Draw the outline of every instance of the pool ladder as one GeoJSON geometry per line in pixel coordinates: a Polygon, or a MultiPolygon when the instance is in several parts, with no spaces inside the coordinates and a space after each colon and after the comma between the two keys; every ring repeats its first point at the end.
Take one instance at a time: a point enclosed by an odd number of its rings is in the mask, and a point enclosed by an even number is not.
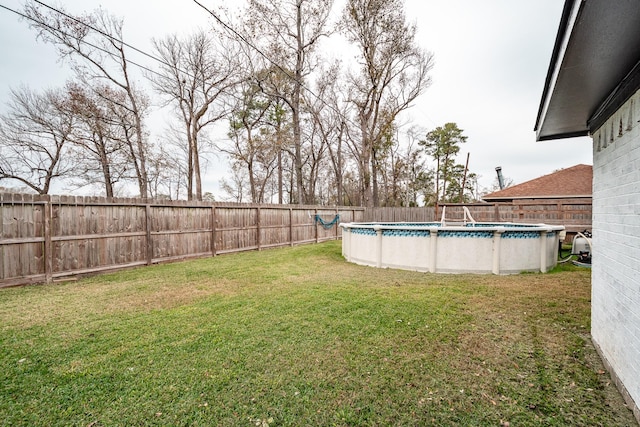
{"type": "MultiPolygon", "coordinates": [[[[472,216],[469,210],[466,206],[463,206],[464,217],[463,218],[462,225],[466,226],[468,223],[475,224],[476,224],[476,222],[472,216]]],[[[446,216],[446,206],[442,206],[442,213],[440,222],[441,226],[445,226],[447,225],[446,216]]],[[[453,223],[449,223],[449,225],[460,225],[462,224],[458,221],[457,221],[453,223]]]]}

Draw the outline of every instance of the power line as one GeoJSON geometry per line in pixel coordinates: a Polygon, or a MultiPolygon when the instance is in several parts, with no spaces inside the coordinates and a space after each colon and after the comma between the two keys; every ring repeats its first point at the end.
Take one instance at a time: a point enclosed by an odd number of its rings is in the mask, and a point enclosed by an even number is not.
{"type": "MultiPolygon", "coordinates": [[[[141,54],[161,64],[177,71],[193,79],[198,79],[189,72],[169,63],[163,59],[149,53],[128,43],[77,18],[38,0],[33,1],[49,9],[90,29],[110,40],[141,54]]],[[[63,35],[74,39],[93,48],[101,51],[115,58],[119,58],[116,54],[89,42],[77,36],[70,34],[59,28],[53,27],[45,22],[36,19],[2,4],[0,4],[0,7],[21,17],[63,35]]],[[[127,62],[141,69],[163,78],[167,78],[160,73],[130,59],[126,59],[127,62]]]]}
{"type": "Polygon", "coordinates": [[[203,9],[215,19],[219,23],[226,29],[247,45],[253,49],[274,66],[276,67],[292,80],[296,81],[295,77],[291,75],[277,63],[274,61],[260,49],[245,37],[232,27],[221,19],[217,14],[207,8],[201,3],[197,0],[193,0],[197,5],[203,9]]]}
{"type": "MultiPolygon", "coordinates": [[[[209,14],[221,25],[238,39],[255,51],[290,79],[298,84],[303,88],[312,96],[331,109],[335,112],[340,113],[335,107],[329,104],[312,90],[306,86],[287,70],[273,60],[259,48],[230,25],[228,24],[212,11],[208,9],[198,0],[194,0],[195,3],[209,14]]],[[[68,19],[70,19],[90,29],[112,41],[116,42],[157,62],[170,68],[175,69],[180,72],[191,78],[196,79],[193,75],[171,64],[160,58],[134,46],[106,32],[59,9],[49,5],[39,0],[32,0],[36,3],[68,19]]],[[[79,37],[68,33],[59,28],[55,28],[48,24],[4,5],[0,3],[0,7],[28,20],[68,37],[72,38],[86,45],[103,52],[115,58],[120,59],[116,54],[89,42],[79,37]]],[[[137,67],[160,77],[166,77],[156,71],[129,59],[125,60],[137,67]]],[[[346,119],[353,125],[355,125],[350,119],[346,119]]]]}
{"type": "Polygon", "coordinates": [[[107,33],[100,29],[93,26],[88,23],[68,14],[67,13],[45,3],[39,0],[33,0],[34,2],[59,14],[65,17],[83,25],[92,30],[106,37],[111,40],[115,41],[133,50],[158,62],[168,65],[165,61],[149,53],[127,43],[110,34],[107,33]]]}
{"type": "MultiPolygon", "coordinates": [[[[121,59],[115,53],[87,41],[77,36],[66,32],[61,29],[53,27],[45,22],[40,21],[21,12],[15,10],[5,5],[0,4],[0,8],[4,9],[26,19],[44,27],[52,31],[59,33],[64,36],[72,38],[84,44],[109,55],[117,59],[121,59]]],[[[128,59],[125,61],[144,70],[162,77],[164,77],[159,73],[145,66],[128,59]]]]}
{"type": "MultiPolygon", "coordinates": [[[[39,0],[32,0],[35,2],[66,18],[70,19],[94,31],[113,42],[119,43],[121,45],[129,48],[161,64],[186,76],[195,81],[200,79],[190,72],[180,68],[177,64],[171,64],[164,59],[151,54],[128,43],[96,27],[61,10],[47,4],[39,0]]],[[[104,52],[112,56],[117,59],[121,59],[116,54],[94,45],[76,36],[67,33],[60,29],[53,28],[46,23],[11,9],[0,4],[4,8],[13,12],[20,16],[37,23],[66,36],[73,38],[94,48],[104,52]]],[[[127,62],[161,78],[165,79],[167,76],[131,60],[126,58],[127,62]]]]}
{"type": "MultiPolygon", "coordinates": [[[[336,113],[343,115],[340,111],[328,103],[321,97],[312,90],[307,87],[287,70],[286,70],[256,46],[249,40],[230,25],[224,21],[215,13],[207,8],[198,0],[193,0],[197,5],[203,9],[215,19],[220,24],[227,30],[248,46],[254,50],[265,59],[273,66],[280,70],[284,75],[304,89],[315,98],[319,100],[323,104],[328,107],[336,113]]],[[[352,126],[358,126],[348,118],[347,121],[351,123],[352,126]]]]}
{"type": "MultiPolygon", "coordinates": [[[[313,97],[317,99],[323,104],[335,112],[341,114],[334,106],[329,104],[320,96],[267,55],[263,51],[244,36],[223,20],[216,13],[206,8],[199,0],[193,0],[197,5],[203,9],[209,14],[221,25],[238,39],[255,51],[291,80],[298,84],[313,97]]],[[[177,67],[156,56],[134,46],[104,31],[61,10],[47,4],[39,0],[34,0],[34,2],[66,18],[74,21],[117,43],[143,55],[163,65],[176,70],[191,78],[197,79],[188,72],[177,67]]],[[[117,54],[58,28],[53,27],[45,22],[36,19],[0,3],[0,7],[19,16],[67,37],[72,38],[84,44],[109,55],[117,59],[122,59],[117,54]]],[[[160,77],[164,78],[167,77],[143,65],[126,58],[127,62],[141,69],[160,77]]],[[[356,126],[351,119],[347,118],[347,121],[356,126]]]]}
{"type": "MultiPolygon", "coordinates": [[[[307,87],[304,83],[300,81],[287,70],[285,69],[273,60],[258,47],[221,18],[215,13],[202,4],[199,0],[193,0],[199,7],[203,9],[209,14],[221,25],[228,31],[268,61],[271,65],[275,67],[291,80],[300,85],[300,87],[305,89],[311,96],[319,100],[323,104],[330,109],[341,116],[343,113],[323,99],[323,98],[307,87]]],[[[351,118],[347,117],[345,121],[355,127],[360,127],[351,118]]],[[[427,118],[432,121],[428,116],[427,118]]]]}

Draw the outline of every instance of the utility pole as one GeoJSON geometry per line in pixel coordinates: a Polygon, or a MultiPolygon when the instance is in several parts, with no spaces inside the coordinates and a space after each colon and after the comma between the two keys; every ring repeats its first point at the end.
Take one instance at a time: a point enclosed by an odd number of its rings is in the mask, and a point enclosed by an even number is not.
{"type": "Polygon", "coordinates": [[[463,196],[466,183],[466,181],[468,170],[470,154],[468,151],[463,177],[462,186],[461,186],[459,198],[461,203],[465,203],[464,202],[463,196]]]}

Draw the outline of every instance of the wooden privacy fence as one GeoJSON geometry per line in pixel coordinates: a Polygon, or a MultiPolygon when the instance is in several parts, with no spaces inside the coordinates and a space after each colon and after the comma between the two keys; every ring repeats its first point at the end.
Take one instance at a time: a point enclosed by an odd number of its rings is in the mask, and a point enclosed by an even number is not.
{"type": "Polygon", "coordinates": [[[429,222],[441,220],[443,208],[445,208],[446,219],[455,221],[464,219],[464,207],[468,208],[474,220],[480,222],[544,223],[551,225],[563,225],[569,233],[575,233],[586,229],[591,230],[592,224],[592,204],[590,198],[575,198],[573,199],[524,199],[501,203],[447,204],[439,205],[437,213],[435,207],[408,207],[368,208],[364,213],[363,219],[367,222],[375,221],[390,222],[429,222]]]}
{"type": "Polygon", "coordinates": [[[331,222],[338,214],[341,222],[362,221],[364,209],[356,207],[330,207],[287,205],[265,205],[167,201],[150,201],[143,199],[110,199],[94,197],[46,196],[0,193],[0,287],[37,282],[48,282],[65,277],[219,254],[323,241],[341,238],[341,228],[331,222]]]}
{"type": "Polygon", "coordinates": [[[446,206],[446,219],[455,221],[463,218],[463,207],[467,207],[476,221],[542,223],[565,226],[569,234],[591,228],[591,199],[542,199],[520,200],[508,203],[447,204],[439,207],[403,208],[328,207],[289,205],[265,205],[168,201],[152,201],[141,199],[110,199],[93,197],[45,196],[0,193],[0,287],[37,282],[48,282],[65,277],[184,259],[211,256],[219,254],[324,241],[341,238],[342,230],[333,221],[338,214],[341,222],[431,222],[441,220],[442,209],[446,206]]]}

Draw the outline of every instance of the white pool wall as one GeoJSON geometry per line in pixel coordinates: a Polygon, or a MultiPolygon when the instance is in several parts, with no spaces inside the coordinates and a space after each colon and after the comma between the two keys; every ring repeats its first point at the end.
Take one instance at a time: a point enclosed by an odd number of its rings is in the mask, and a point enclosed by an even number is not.
{"type": "Polygon", "coordinates": [[[453,273],[514,274],[527,271],[536,272],[546,272],[557,265],[559,234],[565,227],[540,224],[489,223],[477,223],[460,226],[441,226],[436,223],[420,224],[410,223],[343,223],[342,254],[348,261],[358,264],[384,268],[395,268],[436,273],[453,273]]]}

